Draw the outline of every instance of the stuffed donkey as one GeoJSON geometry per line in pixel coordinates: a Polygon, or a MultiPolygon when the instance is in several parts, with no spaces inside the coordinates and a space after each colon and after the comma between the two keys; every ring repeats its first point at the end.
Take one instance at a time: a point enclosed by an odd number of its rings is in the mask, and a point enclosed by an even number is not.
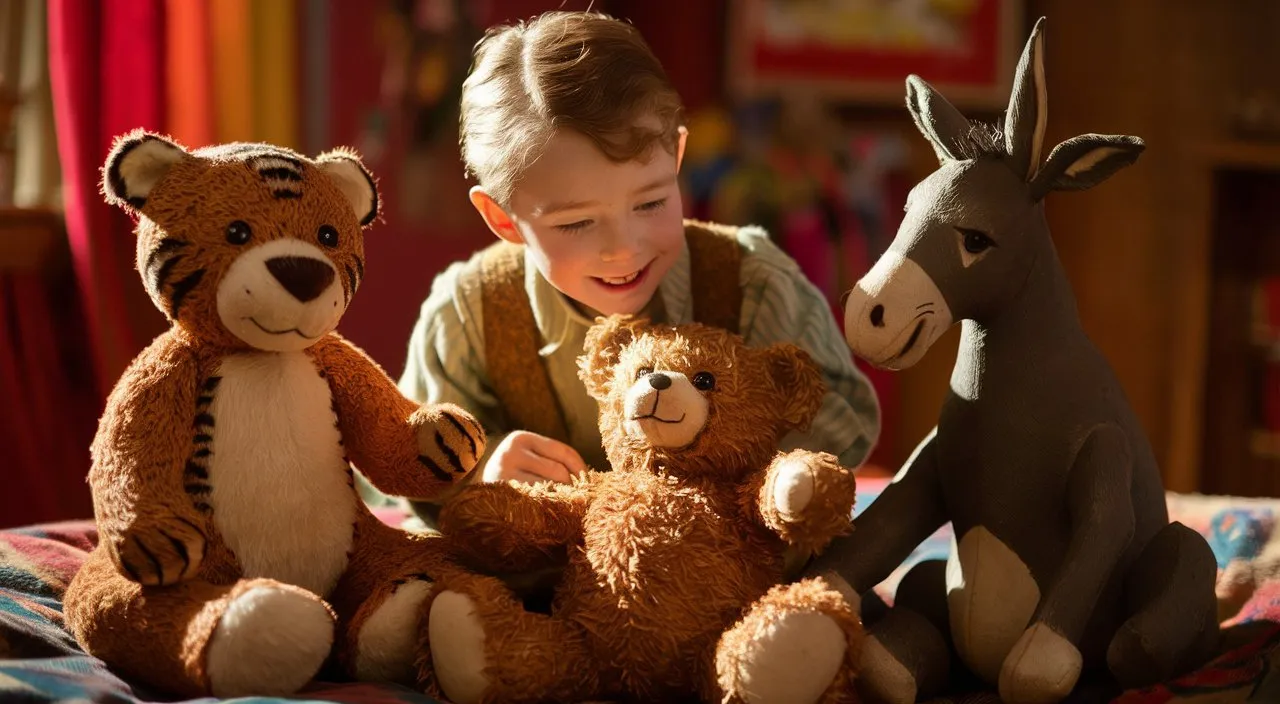
{"type": "Polygon", "coordinates": [[[948,562],[923,562],[903,579],[894,607],[870,631],[861,666],[864,690],[892,702],[909,702],[935,693],[948,681],[951,649],[972,672],[997,688],[1005,702],[1056,702],[1069,695],[1084,671],[1109,672],[1125,688],[1158,681],[1202,663],[1212,651],[1218,635],[1214,598],[1215,558],[1199,534],[1168,519],[1164,491],[1151,448],[1108,363],[1084,333],[1045,219],[1043,199],[1050,191],[1088,189],[1136,160],[1144,145],[1135,137],[1086,134],[1060,143],[1041,163],[1047,103],[1040,19],[1021,56],[1002,129],[971,123],[917,75],[907,78],[908,109],[942,164],[908,196],[906,214],[894,243],[850,294],[845,307],[846,337],[855,353],[880,367],[902,369],[915,364],[954,321],[962,321],[962,340],[939,421],[881,496],[856,521],[856,531],[835,543],[811,570],[838,573],[859,595],[886,578],[922,540],[950,520],[956,536],[948,562]]]}

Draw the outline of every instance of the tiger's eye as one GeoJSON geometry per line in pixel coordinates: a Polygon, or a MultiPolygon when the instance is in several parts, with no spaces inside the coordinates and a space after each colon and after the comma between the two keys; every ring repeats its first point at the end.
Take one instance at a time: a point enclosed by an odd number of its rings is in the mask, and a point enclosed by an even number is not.
{"type": "Polygon", "coordinates": [[[225,237],[227,242],[234,245],[242,245],[246,243],[251,239],[252,231],[249,225],[245,222],[237,219],[228,225],[225,232],[225,237]]]}
{"type": "Polygon", "coordinates": [[[317,236],[319,243],[329,248],[336,248],[339,243],[339,234],[335,227],[328,225],[323,225],[320,228],[317,236]]]}

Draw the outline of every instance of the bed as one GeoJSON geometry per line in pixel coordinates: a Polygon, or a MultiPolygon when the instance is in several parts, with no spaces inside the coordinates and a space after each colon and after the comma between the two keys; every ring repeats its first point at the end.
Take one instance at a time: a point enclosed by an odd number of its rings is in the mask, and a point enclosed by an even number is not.
{"type": "MultiPolygon", "coordinates": [[[[1170,516],[1205,535],[1218,558],[1220,612],[1226,633],[1221,654],[1202,669],[1177,680],[1139,691],[1082,691],[1073,701],[1101,701],[1127,704],[1280,702],[1280,534],[1274,529],[1280,501],[1179,494],[1168,495],[1170,516]]],[[[111,702],[116,704],[173,701],[117,678],[97,660],[84,654],[62,625],[60,595],[97,538],[92,521],[75,521],[0,531],[0,702],[111,702]]],[[[319,701],[367,704],[437,701],[403,687],[347,682],[324,676],[287,701],[319,701]]],[[[944,528],[924,542],[900,569],[876,589],[885,602],[890,603],[898,580],[916,561],[944,556],[950,542],[949,528],[944,528]]],[[[999,702],[993,693],[978,691],[960,691],[933,704],[985,704],[999,702]]],[[[858,511],[873,501],[886,482],[869,478],[861,482],[858,511]]],[[[393,510],[379,510],[378,517],[394,526],[406,517],[393,510]]],[[[252,701],[269,703],[286,700],[259,698],[252,701]]]]}

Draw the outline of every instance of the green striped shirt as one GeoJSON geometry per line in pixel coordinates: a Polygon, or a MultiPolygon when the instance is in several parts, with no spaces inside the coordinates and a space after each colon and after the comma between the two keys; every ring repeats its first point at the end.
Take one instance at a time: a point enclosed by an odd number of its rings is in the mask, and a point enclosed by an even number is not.
{"type": "MultiPolygon", "coordinates": [[[[739,279],[743,291],[740,331],[749,346],[764,346],[778,342],[793,342],[805,348],[821,366],[830,391],[808,433],[787,436],[780,449],[803,448],[834,453],[846,466],[855,467],[867,457],[879,434],[879,407],[871,385],[855,365],[826,300],[788,255],[781,251],[760,227],[739,228],[737,237],[744,248],[739,279]]],[[[461,275],[479,266],[479,254],[466,261],[455,263],[437,277],[410,338],[406,365],[399,384],[403,393],[419,402],[452,402],[472,412],[488,431],[490,453],[511,430],[486,376],[481,299],[478,293],[468,293],[459,284],[461,275]]],[[[563,409],[571,444],[591,467],[607,468],[598,430],[598,407],[577,376],[577,362],[590,321],[527,262],[526,288],[544,345],[540,351],[563,409]]],[[[693,321],[689,255],[687,247],[662,282],[647,312],[657,322],[681,324],[693,321]]]]}

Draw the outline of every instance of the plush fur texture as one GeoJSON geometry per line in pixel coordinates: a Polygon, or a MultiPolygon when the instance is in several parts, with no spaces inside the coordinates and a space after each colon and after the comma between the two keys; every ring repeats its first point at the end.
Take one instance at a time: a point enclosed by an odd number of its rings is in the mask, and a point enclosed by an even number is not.
{"type": "Polygon", "coordinates": [[[527,612],[509,588],[490,576],[452,574],[442,579],[432,597],[453,624],[427,630],[420,674],[427,691],[460,704],[475,702],[579,701],[596,698],[667,702],[693,696],[707,702],[755,702],[780,671],[808,684],[796,691],[802,702],[854,702],[853,678],[862,638],[861,623],[845,599],[821,578],[781,587],[784,548],[791,545],[815,552],[849,529],[855,490],[854,474],[829,455],[804,451],[780,454],[776,444],[786,432],[809,425],[825,390],[817,367],[800,348],[786,344],[753,349],[727,330],[699,325],[649,327],[644,321],[613,316],[590,330],[581,364],[582,379],[601,406],[600,425],[613,472],[585,474],[569,485],[486,484],[466,487],[443,508],[440,527],[469,561],[485,569],[530,569],[568,558],[550,615],[527,612]]]}
{"type": "Polygon", "coordinates": [[[65,594],[66,622],[85,649],[126,677],[182,696],[286,694],[303,685],[331,657],[351,674],[378,676],[411,673],[426,587],[451,565],[441,540],[416,537],[381,524],[362,504],[352,485],[352,461],[387,494],[434,498],[475,465],[484,448],[484,432],[470,415],[453,406],[420,406],[403,397],[381,367],[333,331],[364,276],[363,228],[378,217],[376,183],[351,151],[340,150],[312,159],[266,144],[234,144],[189,151],[164,137],[139,131],[118,139],[102,171],[105,197],[137,217],[138,269],[151,296],[173,324],[130,365],[110,396],[92,447],[91,486],[101,541],[65,594]]]}

